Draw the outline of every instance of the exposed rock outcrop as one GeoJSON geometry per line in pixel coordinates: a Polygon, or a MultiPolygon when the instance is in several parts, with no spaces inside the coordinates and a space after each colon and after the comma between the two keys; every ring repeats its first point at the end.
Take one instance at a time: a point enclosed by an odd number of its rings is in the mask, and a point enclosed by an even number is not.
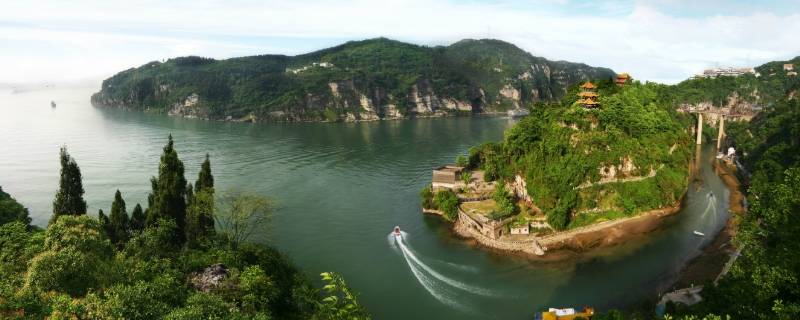
{"type": "Polygon", "coordinates": [[[190,276],[189,281],[198,291],[207,292],[217,289],[224,285],[224,281],[228,276],[228,268],[222,264],[215,264],[206,268],[201,272],[193,272],[190,276]]]}

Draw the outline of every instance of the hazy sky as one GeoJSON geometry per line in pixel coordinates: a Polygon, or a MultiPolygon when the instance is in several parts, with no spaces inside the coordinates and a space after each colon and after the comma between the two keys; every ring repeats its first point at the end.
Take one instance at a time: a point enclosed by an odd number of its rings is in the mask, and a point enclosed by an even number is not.
{"type": "Polygon", "coordinates": [[[496,38],[511,42],[533,54],[551,59],[581,62],[629,72],[637,79],[675,83],[710,66],[749,66],[800,55],[800,1],[643,0],[595,1],[559,0],[521,1],[484,0],[458,1],[429,0],[349,1],[340,0],[250,1],[20,1],[0,0],[0,83],[101,79],[122,70],[152,61],[183,55],[197,55],[218,58],[270,53],[297,54],[338,44],[342,42],[382,36],[425,45],[446,45],[464,38],[496,38]]]}

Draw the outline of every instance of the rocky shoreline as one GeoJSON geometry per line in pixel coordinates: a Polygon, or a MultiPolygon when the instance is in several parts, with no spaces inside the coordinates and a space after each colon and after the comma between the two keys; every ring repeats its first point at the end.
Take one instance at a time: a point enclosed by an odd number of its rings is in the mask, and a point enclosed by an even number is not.
{"type": "Polygon", "coordinates": [[[214,121],[238,123],[356,123],[367,122],[390,121],[434,118],[455,117],[488,117],[505,116],[508,112],[492,111],[485,111],[477,113],[447,113],[419,114],[411,116],[392,117],[364,118],[347,117],[342,119],[338,119],[333,121],[325,119],[282,118],[260,118],[253,116],[247,116],[239,118],[235,118],[230,116],[223,118],[215,118],[203,117],[192,114],[186,114],[167,112],[166,116],[189,119],[195,119],[207,121],[214,121]]]}
{"type": "Polygon", "coordinates": [[[592,225],[555,233],[540,237],[529,236],[519,237],[509,236],[495,240],[476,232],[465,223],[454,223],[453,232],[461,238],[473,240],[481,246],[499,251],[516,253],[542,260],[560,260],[572,257],[576,254],[599,248],[613,246],[634,237],[653,231],[659,227],[663,219],[680,211],[681,206],[677,204],[673,206],[651,210],[632,217],[607,221],[592,225]]]}

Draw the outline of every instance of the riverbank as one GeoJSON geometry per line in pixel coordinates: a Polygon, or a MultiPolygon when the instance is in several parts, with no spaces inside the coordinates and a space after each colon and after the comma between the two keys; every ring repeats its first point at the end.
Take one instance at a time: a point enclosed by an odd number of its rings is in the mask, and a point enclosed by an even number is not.
{"type": "Polygon", "coordinates": [[[492,111],[470,112],[460,111],[438,112],[423,114],[417,114],[402,116],[388,116],[382,117],[378,116],[364,117],[349,113],[344,115],[334,120],[330,120],[324,117],[314,118],[300,117],[293,115],[279,114],[281,115],[269,115],[265,117],[259,117],[251,114],[240,117],[227,116],[217,117],[209,117],[192,113],[185,113],[173,110],[151,110],[147,109],[138,111],[133,108],[126,106],[110,106],[97,104],[93,107],[102,108],[114,108],[123,110],[129,112],[141,112],[155,114],[162,114],[170,117],[208,121],[239,123],[352,123],[386,121],[408,120],[434,118],[457,117],[489,117],[508,116],[507,111],[492,111]]]}
{"type": "Polygon", "coordinates": [[[701,284],[715,280],[722,271],[736,249],[732,241],[736,232],[739,217],[745,213],[746,209],[744,205],[745,196],[741,190],[742,186],[736,174],[736,167],[720,161],[714,161],[713,165],[716,173],[724,183],[730,192],[729,201],[729,210],[731,214],[725,226],[703,250],[699,255],[688,262],[681,270],[678,277],[670,287],[683,288],[701,284]]]}
{"type": "Polygon", "coordinates": [[[459,219],[454,225],[453,230],[455,234],[464,239],[471,239],[481,246],[505,252],[512,252],[543,260],[555,261],[572,257],[579,253],[598,248],[613,246],[654,230],[660,226],[663,219],[680,211],[680,202],[673,206],[647,211],[631,217],[607,221],[583,227],[555,233],[540,237],[525,235],[509,235],[503,236],[498,239],[492,239],[482,234],[459,219]]]}

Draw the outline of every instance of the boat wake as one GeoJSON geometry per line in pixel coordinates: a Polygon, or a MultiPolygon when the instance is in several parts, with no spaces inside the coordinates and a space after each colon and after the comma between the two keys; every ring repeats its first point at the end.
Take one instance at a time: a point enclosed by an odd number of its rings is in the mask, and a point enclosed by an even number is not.
{"type": "MultiPolygon", "coordinates": [[[[459,293],[447,289],[457,289],[469,293],[486,297],[501,297],[497,293],[491,290],[467,284],[456,280],[446,276],[437,271],[421,260],[415,252],[406,245],[406,240],[408,236],[405,232],[401,232],[401,236],[397,236],[393,233],[389,235],[407,263],[410,269],[421,285],[433,296],[438,300],[445,304],[462,309],[468,309],[467,307],[458,303],[452,297],[459,293]]],[[[471,267],[455,264],[447,262],[442,262],[452,267],[464,270],[477,270],[471,267]]]]}

